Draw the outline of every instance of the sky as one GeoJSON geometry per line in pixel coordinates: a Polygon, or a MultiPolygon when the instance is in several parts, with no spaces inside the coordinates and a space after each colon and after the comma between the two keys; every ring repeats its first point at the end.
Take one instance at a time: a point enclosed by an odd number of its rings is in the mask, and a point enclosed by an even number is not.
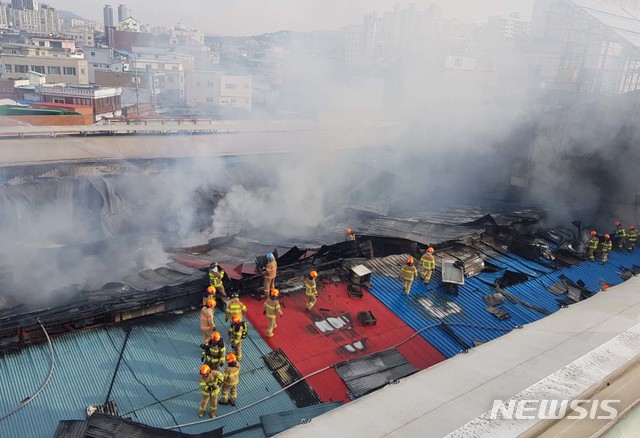
{"type": "MultiPolygon", "coordinates": [[[[125,4],[133,10],[133,17],[145,24],[153,26],[171,26],[179,22],[190,28],[196,28],[207,33],[227,35],[252,35],[282,30],[292,30],[337,29],[343,26],[361,22],[363,14],[376,10],[381,11],[392,10],[396,3],[407,5],[409,1],[399,2],[395,0],[268,0],[191,0],[173,1],[125,0],[125,4]]],[[[433,3],[441,8],[445,18],[457,17],[462,21],[482,22],[490,15],[505,15],[511,12],[519,12],[522,17],[530,17],[534,0],[415,0],[416,7],[422,9],[433,3]]],[[[51,0],[46,2],[56,8],[73,12],[87,19],[102,21],[102,7],[107,3],[82,0],[51,0]]],[[[114,15],[117,19],[117,3],[113,1],[114,15]]]]}

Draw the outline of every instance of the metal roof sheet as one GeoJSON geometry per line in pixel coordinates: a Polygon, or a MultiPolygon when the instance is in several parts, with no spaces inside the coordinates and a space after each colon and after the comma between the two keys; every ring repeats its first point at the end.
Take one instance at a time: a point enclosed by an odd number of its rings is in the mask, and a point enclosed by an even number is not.
{"type": "Polygon", "coordinates": [[[539,311],[508,299],[497,306],[510,314],[509,318],[500,320],[488,312],[483,296],[496,292],[491,286],[506,271],[484,272],[465,280],[465,285],[459,287],[459,294],[455,296],[446,293],[442,284],[439,267],[434,273],[428,287],[419,280],[414,281],[410,297],[403,296],[401,280],[397,276],[408,255],[398,255],[369,260],[364,264],[373,271],[371,292],[413,328],[422,332],[421,336],[448,358],[464,350],[461,340],[466,346],[473,346],[475,341],[489,341],[525,324],[535,321],[545,316],[542,311],[553,313],[560,308],[560,301],[565,295],[558,297],[545,289],[559,280],[562,275],[575,282],[582,280],[590,291],[599,292],[603,284],[614,285],[622,283],[619,273],[624,269],[632,269],[634,264],[640,265],[640,250],[630,254],[625,252],[613,251],[605,265],[595,262],[582,262],[572,266],[554,271],[547,267],[511,254],[499,255],[494,251],[489,259],[492,264],[517,272],[525,273],[531,277],[528,281],[505,288],[507,292],[541,310],[539,311]]]}
{"type": "Polygon", "coordinates": [[[343,404],[340,402],[334,402],[297,409],[293,411],[285,412],[263,416],[261,419],[264,431],[267,437],[275,435],[286,430],[334,409],[343,404]]]}
{"type": "MultiPolygon", "coordinates": [[[[138,422],[157,427],[164,427],[198,420],[196,413],[200,398],[198,383],[198,369],[200,365],[200,351],[199,311],[179,315],[168,314],[135,324],[131,332],[113,388],[111,399],[116,401],[120,414],[138,422]]],[[[0,436],[25,436],[25,431],[30,431],[29,437],[51,437],[59,421],[65,419],[84,419],[86,406],[104,402],[125,336],[122,327],[114,326],[106,328],[73,333],[53,340],[56,360],[52,380],[39,397],[16,413],[0,422],[0,436]]],[[[35,392],[48,373],[48,348],[46,344],[29,346],[15,353],[5,355],[0,363],[0,413],[5,413],[19,405],[21,400],[35,392]]],[[[251,327],[243,345],[243,359],[237,408],[221,405],[217,413],[222,416],[277,392],[281,388],[260,357],[271,350],[251,327]]],[[[224,426],[226,432],[257,424],[262,415],[294,409],[295,405],[284,392],[243,411],[209,422],[184,428],[178,431],[194,434],[212,430],[224,426]]],[[[221,328],[226,327],[223,314],[216,312],[216,324],[221,328]]]]}
{"type": "MultiPolygon", "coordinates": [[[[276,319],[278,326],[273,337],[267,338],[267,342],[274,350],[280,347],[299,372],[304,376],[327,367],[326,371],[309,378],[308,382],[323,401],[349,401],[346,385],[331,366],[344,361],[354,359],[371,353],[383,351],[404,342],[398,349],[416,369],[423,369],[445,359],[433,346],[416,336],[405,342],[415,333],[406,323],[397,317],[371,294],[365,292],[362,298],[351,298],[348,294],[346,284],[334,284],[319,280],[318,285],[319,296],[316,304],[310,313],[305,311],[306,295],[303,289],[299,289],[281,298],[280,302],[287,306],[283,309],[284,317],[276,319]],[[357,314],[366,311],[371,311],[376,319],[376,325],[364,326],[358,321],[357,314]]],[[[242,300],[248,307],[247,317],[261,334],[265,333],[267,318],[261,314],[264,301],[242,300]]]]}

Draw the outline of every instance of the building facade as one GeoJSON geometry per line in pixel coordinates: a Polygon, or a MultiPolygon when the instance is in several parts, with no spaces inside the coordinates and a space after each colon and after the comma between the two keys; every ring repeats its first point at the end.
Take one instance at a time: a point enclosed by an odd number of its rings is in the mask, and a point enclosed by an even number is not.
{"type": "Polygon", "coordinates": [[[104,26],[107,27],[111,27],[115,26],[114,19],[113,9],[111,5],[105,5],[103,8],[103,18],[104,26]]]}
{"type": "Polygon", "coordinates": [[[28,79],[28,72],[33,71],[47,76],[47,82],[52,83],[85,84],[89,84],[88,65],[86,60],[74,57],[61,57],[47,56],[25,55],[2,53],[0,56],[0,64],[2,65],[4,78],[21,79],[28,79]]]}
{"type": "Polygon", "coordinates": [[[93,107],[95,121],[98,121],[105,117],[120,117],[122,114],[122,89],[118,87],[102,87],[90,85],[82,86],[75,86],[69,85],[63,86],[46,84],[38,87],[38,91],[41,96],[43,102],[89,106],[93,107]]]}
{"type": "Polygon", "coordinates": [[[192,71],[187,73],[186,77],[186,102],[188,106],[201,108],[212,107],[242,110],[248,112],[252,111],[253,95],[252,79],[250,76],[234,75],[230,75],[209,71],[192,71]]]}

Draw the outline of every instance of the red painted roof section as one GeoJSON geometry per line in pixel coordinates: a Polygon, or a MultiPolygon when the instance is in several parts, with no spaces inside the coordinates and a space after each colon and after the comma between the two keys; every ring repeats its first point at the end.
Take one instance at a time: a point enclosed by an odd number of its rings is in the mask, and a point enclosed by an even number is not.
{"type": "MultiPolygon", "coordinates": [[[[412,329],[368,292],[364,291],[363,298],[350,298],[347,293],[347,284],[328,284],[319,288],[318,302],[310,313],[305,311],[306,295],[302,289],[281,298],[280,302],[284,304],[284,317],[276,319],[278,326],[272,339],[264,337],[268,319],[261,314],[264,301],[259,302],[246,298],[242,300],[248,307],[247,317],[273,350],[280,347],[303,376],[329,366],[365,355],[382,351],[401,343],[416,333],[412,329]],[[375,326],[363,326],[357,319],[358,311],[371,311],[378,321],[375,326]],[[365,346],[364,350],[351,353],[344,350],[344,346],[353,344],[361,340],[365,346]],[[346,322],[343,327],[335,328],[346,322]],[[329,322],[326,318],[335,318],[329,322]]],[[[415,336],[397,348],[416,369],[424,369],[446,359],[437,350],[420,336],[415,336]]],[[[333,368],[312,377],[307,380],[323,401],[348,401],[346,385],[333,368]]]]}

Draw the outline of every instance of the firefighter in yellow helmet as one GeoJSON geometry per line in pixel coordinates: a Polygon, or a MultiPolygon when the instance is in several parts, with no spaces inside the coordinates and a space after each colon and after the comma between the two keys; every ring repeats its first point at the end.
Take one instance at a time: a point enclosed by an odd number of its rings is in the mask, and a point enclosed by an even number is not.
{"type": "Polygon", "coordinates": [[[406,263],[402,268],[398,276],[403,279],[404,294],[409,296],[410,292],[412,283],[414,279],[418,274],[416,267],[414,265],[414,260],[412,257],[408,257],[406,263]]]}
{"type": "Polygon", "coordinates": [[[246,322],[242,320],[242,315],[234,315],[232,318],[232,322],[229,327],[228,331],[231,347],[236,356],[237,360],[240,361],[242,360],[242,342],[246,337],[248,333],[248,326],[246,322]]]}
{"type": "Polygon", "coordinates": [[[601,264],[605,264],[607,262],[608,256],[612,249],[612,243],[610,239],[610,235],[609,234],[605,234],[604,236],[605,240],[601,243],[601,253],[602,255],[601,264]]]}
{"type": "Polygon", "coordinates": [[[231,296],[231,300],[227,306],[225,314],[225,320],[228,321],[234,316],[237,315],[241,316],[247,312],[247,307],[240,301],[239,296],[237,292],[233,292],[231,296]]]}
{"type": "Polygon", "coordinates": [[[268,319],[268,326],[266,332],[266,337],[273,337],[273,332],[277,326],[276,321],[276,317],[278,313],[282,318],[283,312],[281,306],[278,300],[279,292],[276,288],[271,293],[269,299],[264,303],[263,310],[263,315],[266,315],[268,319]]]}
{"type": "Polygon", "coordinates": [[[237,386],[239,382],[240,363],[237,360],[235,354],[231,353],[227,355],[227,366],[225,370],[220,403],[225,404],[229,403],[234,406],[236,405],[237,395],[237,386]]]}
{"type": "Polygon", "coordinates": [[[215,330],[214,314],[214,310],[217,302],[213,299],[209,299],[206,304],[206,305],[202,307],[200,316],[201,320],[200,326],[203,336],[203,344],[207,344],[211,338],[215,330]]]}
{"type": "Polygon", "coordinates": [[[592,230],[590,234],[591,234],[591,237],[587,243],[589,260],[594,262],[595,258],[595,254],[599,246],[600,242],[600,241],[595,230],[592,230]]]}
{"type": "Polygon", "coordinates": [[[268,299],[270,293],[275,287],[275,280],[277,273],[277,262],[272,252],[266,255],[267,262],[263,274],[263,285],[264,289],[265,299],[268,299]]]}
{"type": "Polygon", "coordinates": [[[433,271],[435,270],[436,262],[434,255],[435,251],[433,247],[428,247],[423,255],[420,260],[423,269],[423,273],[424,283],[429,284],[433,271]]]}
{"type": "Polygon", "coordinates": [[[210,402],[210,417],[212,418],[216,416],[218,403],[218,396],[225,376],[220,371],[212,369],[206,364],[203,364],[200,369],[200,375],[201,375],[199,384],[200,386],[202,397],[198,412],[198,417],[203,417],[207,407],[210,402]]]}
{"type": "Polygon", "coordinates": [[[308,277],[305,281],[305,289],[307,297],[306,310],[310,311],[316,303],[318,294],[317,289],[316,283],[316,279],[318,275],[316,271],[311,271],[308,277]]]}

